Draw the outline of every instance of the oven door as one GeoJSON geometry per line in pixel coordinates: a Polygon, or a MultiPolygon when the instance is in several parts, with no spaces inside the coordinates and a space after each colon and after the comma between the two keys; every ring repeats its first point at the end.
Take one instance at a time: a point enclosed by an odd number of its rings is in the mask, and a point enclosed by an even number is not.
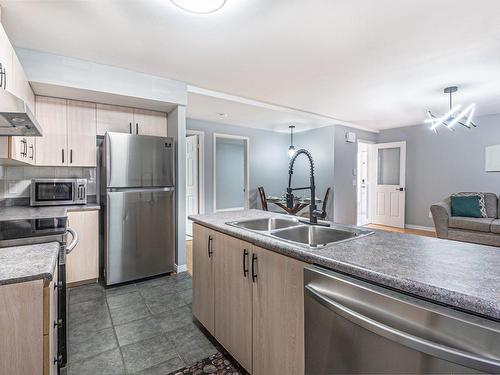
{"type": "Polygon", "coordinates": [[[463,313],[383,288],[312,265],[304,270],[305,294],[305,374],[392,373],[475,373],[479,372],[500,373],[500,323],[463,313]]]}
{"type": "Polygon", "coordinates": [[[32,180],[31,187],[30,201],[32,206],[38,206],[61,205],[73,204],[75,201],[75,197],[77,192],[76,181],[73,179],[35,179],[37,180],[32,180]]]}

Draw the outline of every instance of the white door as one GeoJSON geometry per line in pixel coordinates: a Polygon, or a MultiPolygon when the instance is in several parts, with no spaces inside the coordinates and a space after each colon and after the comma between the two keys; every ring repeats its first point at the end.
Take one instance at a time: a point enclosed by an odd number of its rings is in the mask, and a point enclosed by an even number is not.
{"type": "Polygon", "coordinates": [[[369,144],[358,142],[357,169],[357,225],[361,226],[369,223],[368,212],[368,164],[368,148],[369,144]]]}
{"type": "Polygon", "coordinates": [[[371,223],[405,228],[405,180],[406,158],[406,142],[402,142],[396,142],[377,144],[371,145],[372,154],[373,186],[371,190],[371,223]]]}
{"type": "Polygon", "coordinates": [[[186,221],[186,233],[188,236],[192,236],[192,221],[187,219],[188,215],[199,214],[198,189],[198,147],[198,136],[196,135],[186,136],[186,221]]]}

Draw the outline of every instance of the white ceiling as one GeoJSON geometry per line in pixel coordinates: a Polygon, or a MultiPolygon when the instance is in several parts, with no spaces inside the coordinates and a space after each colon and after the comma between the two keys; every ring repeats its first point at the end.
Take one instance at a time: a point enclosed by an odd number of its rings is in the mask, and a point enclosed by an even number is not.
{"type": "Polygon", "coordinates": [[[442,92],[443,87],[453,84],[461,87],[456,97],[457,102],[477,102],[479,114],[500,113],[500,0],[486,0],[229,0],[221,11],[208,15],[194,15],[182,11],[167,0],[57,0],[0,0],[3,23],[14,45],[93,61],[185,81],[196,86],[323,115],[374,129],[380,129],[419,123],[425,116],[425,109],[441,112],[447,109],[447,99],[442,92]]]}

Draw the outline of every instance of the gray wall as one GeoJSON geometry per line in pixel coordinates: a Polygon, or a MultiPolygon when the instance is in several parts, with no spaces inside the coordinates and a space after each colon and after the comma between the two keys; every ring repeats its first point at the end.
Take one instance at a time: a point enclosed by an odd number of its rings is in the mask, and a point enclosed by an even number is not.
{"type": "Polygon", "coordinates": [[[244,207],[245,159],[245,142],[242,140],[231,140],[229,143],[227,139],[221,138],[217,138],[216,145],[216,157],[217,161],[216,176],[216,187],[217,185],[216,199],[217,209],[222,209],[244,207]]]}
{"type": "Polygon", "coordinates": [[[406,140],[407,145],[406,186],[407,190],[406,199],[406,223],[423,226],[433,226],[433,222],[428,216],[430,205],[435,202],[454,192],[465,191],[475,191],[500,193],[500,172],[484,172],[484,162],[485,146],[496,144],[500,144],[500,115],[489,115],[475,118],[479,128],[468,130],[458,125],[453,133],[443,128],[436,134],[430,131],[428,125],[420,125],[386,130],[379,132],[378,143],[406,140]]]}
{"type": "Polygon", "coordinates": [[[346,143],[344,134],[348,131],[356,133],[356,139],[377,142],[377,133],[373,133],[342,126],[335,126],[335,143],[334,147],[335,151],[334,170],[334,221],[339,223],[352,224],[356,224],[357,208],[357,193],[355,184],[352,183],[356,181],[355,171],[357,167],[357,143],[346,143]]]}
{"type": "Polygon", "coordinates": [[[205,192],[205,213],[213,213],[213,155],[214,133],[244,136],[249,138],[249,173],[250,177],[249,186],[250,208],[260,208],[260,203],[257,192],[257,187],[264,186],[267,195],[279,195],[286,189],[287,181],[288,155],[287,155],[289,138],[287,134],[278,133],[270,131],[215,123],[191,119],[187,119],[187,130],[204,130],[204,168],[205,182],[204,180],[205,192]]]}
{"type": "MultiPolygon", "coordinates": [[[[296,133],[294,145],[296,149],[305,148],[310,152],[314,160],[315,169],[316,196],[322,200],[328,187],[334,188],[334,127],[324,127],[322,128],[296,133]]],[[[310,177],[309,164],[305,156],[299,156],[296,160],[294,167],[294,173],[292,181],[292,186],[298,187],[309,186],[309,175],[310,177]]],[[[331,190],[327,208],[328,219],[333,219],[334,205],[332,193],[333,189],[331,190]]],[[[309,196],[310,191],[302,191],[294,193],[309,196]]],[[[321,209],[321,203],[318,208],[321,209]]]]}

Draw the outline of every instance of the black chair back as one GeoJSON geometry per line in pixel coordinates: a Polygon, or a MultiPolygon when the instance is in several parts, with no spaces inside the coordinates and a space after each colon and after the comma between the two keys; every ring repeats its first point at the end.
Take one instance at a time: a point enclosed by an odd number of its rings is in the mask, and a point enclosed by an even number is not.
{"type": "Polygon", "coordinates": [[[267,211],[268,211],[268,209],[266,197],[265,192],[263,187],[258,187],[259,196],[260,196],[262,210],[267,211]]]}

